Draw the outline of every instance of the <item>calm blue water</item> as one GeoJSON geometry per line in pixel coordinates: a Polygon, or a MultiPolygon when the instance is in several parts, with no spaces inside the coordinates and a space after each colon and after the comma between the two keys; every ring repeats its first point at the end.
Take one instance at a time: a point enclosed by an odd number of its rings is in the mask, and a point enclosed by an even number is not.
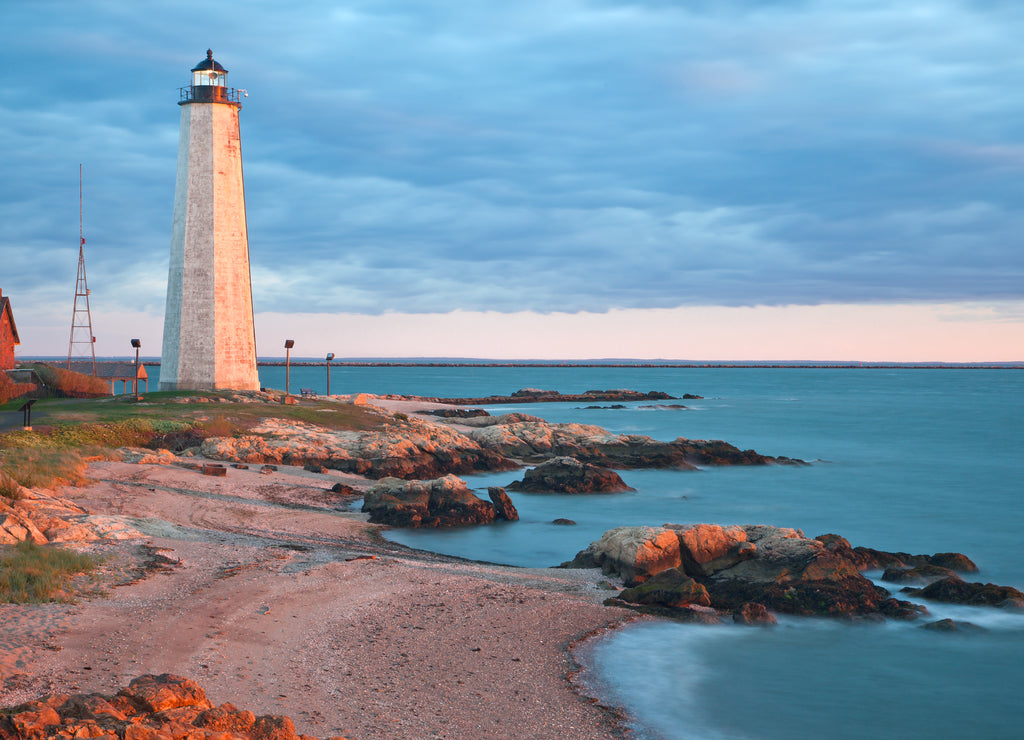
{"type": "MultiPolygon", "coordinates": [[[[490,412],[525,411],[552,421],[579,421],[667,440],[680,437],[723,439],[741,447],[815,462],[810,468],[729,468],[700,471],[619,471],[637,493],[577,497],[510,494],[521,515],[520,522],[454,531],[392,531],[391,538],[415,547],[489,561],[528,566],[560,564],[612,526],[672,522],[761,523],[802,528],[809,537],[835,531],[856,545],[913,552],[963,551],[982,568],[977,579],[1024,588],[1024,500],[1024,370],[475,368],[332,368],[332,391],[457,396],[507,394],[524,387],[552,388],[568,393],[597,388],[629,388],[705,395],[680,411],[644,409],[632,402],[627,410],[584,410],[577,404],[494,406],[490,412]],[[575,528],[550,524],[556,516],[576,520],[575,528]]],[[[1019,738],[1024,736],[1024,707],[1019,696],[1024,674],[1024,615],[989,610],[928,605],[935,618],[949,616],[987,626],[986,633],[965,635],[926,632],[910,622],[857,627],[826,620],[786,618],[775,629],[711,628],[657,622],[628,628],[592,647],[589,657],[600,692],[634,714],[641,737],[688,738],[1019,738]]],[[[291,387],[324,387],[322,368],[292,368],[291,387]]],[[[474,488],[506,484],[522,476],[515,472],[467,478],[474,488]]],[[[284,388],[284,368],[260,368],[264,385],[284,388]]]]}

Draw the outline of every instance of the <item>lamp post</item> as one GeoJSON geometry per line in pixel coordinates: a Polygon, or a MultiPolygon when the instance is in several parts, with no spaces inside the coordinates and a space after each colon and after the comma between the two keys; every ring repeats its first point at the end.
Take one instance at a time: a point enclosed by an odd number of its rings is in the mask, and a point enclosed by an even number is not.
{"type": "Polygon", "coordinates": [[[331,395],[330,390],[330,363],[334,358],[334,353],[328,353],[326,356],[326,369],[327,391],[326,395],[329,397],[331,395]]]}
{"type": "Polygon", "coordinates": [[[135,395],[137,401],[139,398],[138,386],[139,372],[139,355],[141,344],[140,339],[131,339],[131,345],[135,350],[136,357],[135,358],[135,373],[133,385],[135,395]]]}
{"type": "Polygon", "coordinates": [[[294,340],[288,338],[285,342],[284,346],[286,350],[286,396],[290,395],[290,350],[294,345],[294,340]]]}

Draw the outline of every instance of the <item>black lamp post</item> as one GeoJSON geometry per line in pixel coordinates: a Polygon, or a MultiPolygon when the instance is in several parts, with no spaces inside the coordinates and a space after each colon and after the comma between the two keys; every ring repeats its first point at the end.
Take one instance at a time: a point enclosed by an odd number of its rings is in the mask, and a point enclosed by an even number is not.
{"type": "Polygon", "coordinates": [[[135,373],[133,385],[135,395],[137,400],[139,396],[138,382],[139,376],[139,355],[141,344],[140,339],[131,339],[131,345],[135,350],[136,355],[135,362],[135,373]]]}
{"type": "Polygon", "coordinates": [[[334,358],[334,353],[328,353],[326,356],[326,369],[327,391],[326,395],[329,396],[331,395],[330,390],[330,363],[334,358]]]}
{"type": "Polygon", "coordinates": [[[294,345],[294,340],[288,338],[285,342],[284,346],[286,350],[286,396],[290,394],[290,350],[294,345]]]}

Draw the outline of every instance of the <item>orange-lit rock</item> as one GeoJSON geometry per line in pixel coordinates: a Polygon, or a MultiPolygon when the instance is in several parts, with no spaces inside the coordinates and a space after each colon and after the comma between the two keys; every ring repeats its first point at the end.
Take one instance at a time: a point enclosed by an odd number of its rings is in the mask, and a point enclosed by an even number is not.
{"type": "Polygon", "coordinates": [[[635,585],[662,571],[677,567],[681,564],[678,538],[674,530],[662,527],[621,527],[607,531],[602,537],[576,556],[573,561],[563,564],[563,567],[600,567],[605,574],[620,576],[627,585],[635,585]]]}
{"type": "Polygon", "coordinates": [[[107,737],[128,740],[157,740],[165,738],[220,738],[224,740],[315,740],[296,733],[292,720],[286,716],[272,715],[258,716],[229,704],[213,707],[200,686],[190,679],[169,674],[140,676],[112,697],[99,694],[55,695],[0,711],[0,740],[47,740],[61,738],[107,737]]]}

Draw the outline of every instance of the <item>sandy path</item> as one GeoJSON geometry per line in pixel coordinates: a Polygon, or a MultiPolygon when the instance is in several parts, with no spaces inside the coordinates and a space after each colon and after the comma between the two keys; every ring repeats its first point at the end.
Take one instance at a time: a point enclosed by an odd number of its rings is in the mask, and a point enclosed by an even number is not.
{"type": "Polygon", "coordinates": [[[567,677],[576,667],[568,649],[591,632],[620,624],[628,615],[599,605],[606,593],[597,587],[597,572],[501,568],[407,551],[372,538],[362,515],[330,510],[333,494],[326,490],[339,476],[316,476],[289,469],[268,476],[232,468],[225,479],[173,467],[100,463],[90,473],[102,482],[62,493],[93,512],[133,516],[151,544],[179,565],[73,606],[0,607],[8,641],[16,641],[19,665],[0,663],[0,670],[23,673],[0,692],[0,707],[46,691],[113,691],[141,673],[175,672],[198,680],[214,703],[229,702],[256,712],[291,715],[300,733],[358,738],[622,737],[613,713],[580,696],[567,677]]]}

